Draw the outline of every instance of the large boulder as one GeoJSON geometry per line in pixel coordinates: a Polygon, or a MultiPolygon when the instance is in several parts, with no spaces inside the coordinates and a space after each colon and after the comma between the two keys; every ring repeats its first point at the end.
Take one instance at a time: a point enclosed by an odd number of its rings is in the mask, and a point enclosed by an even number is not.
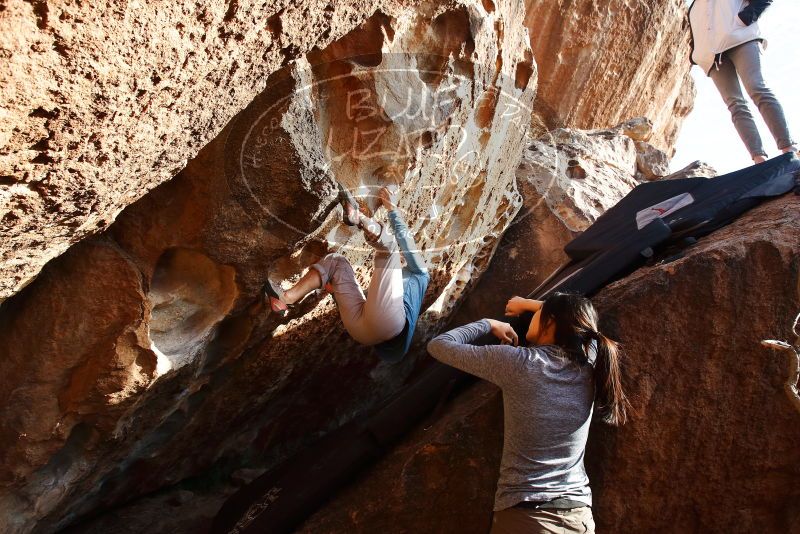
{"type": "MultiPolygon", "coordinates": [[[[527,142],[538,73],[529,26],[531,6],[520,0],[484,0],[276,3],[239,1],[181,5],[54,3],[13,0],[0,8],[0,86],[3,90],[0,160],[0,347],[0,531],[55,531],[89,514],[196,475],[230,472],[242,466],[267,468],[389,397],[413,371],[425,340],[441,326],[486,269],[501,237],[523,204],[514,176],[527,142]],[[401,206],[433,269],[413,356],[392,367],[346,337],[331,297],[313,295],[282,322],[266,315],[258,293],[267,276],[288,285],[325,252],[340,251],[350,259],[362,284],[371,278],[371,251],[362,238],[339,223],[334,201],[338,182],[358,195],[364,210],[384,220],[372,192],[388,184],[400,186],[401,206]]],[[[595,190],[592,203],[546,197],[532,177],[520,183],[543,198],[531,213],[553,232],[539,232],[541,250],[552,250],[625,192],[595,190]],[[585,222],[568,210],[590,213],[585,222]]],[[[652,131],[638,123],[613,136],[634,179],[659,177],[657,142],[669,128],[660,120],[652,131]]],[[[564,185],[590,171],[592,144],[586,141],[580,171],[566,159],[564,185]]],[[[585,78],[563,79],[565,95],[585,90],[585,78]]],[[[561,21],[553,19],[536,34],[561,32],[561,21]]],[[[565,131],[561,145],[581,144],[565,131]]],[[[617,49],[619,65],[635,62],[617,49]]],[[[670,106],[675,94],[657,93],[670,106]]]]}
{"type": "Polygon", "coordinates": [[[793,339],[790,328],[800,308],[800,197],[790,194],[749,212],[738,221],[704,239],[675,262],[643,269],[603,291],[596,300],[608,332],[622,342],[628,359],[629,387],[637,411],[633,423],[615,431],[605,427],[597,427],[588,462],[597,488],[599,525],[612,532],[671,531],[678,532],[701,531],[785,533],[800,531],[800,398],[785,385],[798,380],[796,355],[762,346],[764,339],[793,339]]]}
{"type": "MultiPolygon", "coordinates": [[[[642,140],[652,133],[652,124],[646,117],[629,120],[615,127],[596,130],[556,129],[532,141],[525,150],[516,174],[518,187],[523,198],[523,206],[495,252],[492,262],[472,293],[456,313],[453,323],[462,323],[489,313],[501,313],[509,296],[531,291],[569,259],[563,251],[564,245],[585,229],[643,180],[648,180],[656,167],[645,162],[660,161],[665,154],[642,140]]],[[[667,169],[659,169],[666,175],[667,169]]]]}
{"type": "Polygon", "coordinates": [[[31,281],[48,260],[61,254],[73,243],[108,226],[125,207],[181,170],[234,116],[264,90],[269,75],[316,46],[322,48],[354,29],[376,9],[375,3],[361,0],[303,2],[214,1],[165,5],[148,3],[54,3],[13,0],[5,3],[0,18],[0,91],[3,95],[0,111],[0,227],[4,236],[0,245],[0,302],[31,281]]]}
{"type": "Polygon", "coordinates": [[[612,0],[601,3],[590,0],[576,0],[567,4],[545,0],[527,0],[526,26],[530,29],[531,43],[539,69],[539,91],[535,108],[547,129],[562,127],[587,129],[602,128],[634,116],[646,116],[653,120],[655,128],[650,143],[671,155],[681,124],[692,108],[695,91],[690,74],[687,4],[684,0],[612,0]]]}
{"type": "MultiPolygon", "coordinates": [[[[168,6],[147,4],[25,2],[10,0],[0,15],[0,84],[3,100],[0,111],[0,212],[0,302],[32,281],[45,263],[81,239],[106,229],[124,208],[161,183],[175,176],[233,117],[263,92],[270,74],[296,62],[311,50],[322,50],[376,13],[396,19],[419,2],[346,0],[301,2],[215,1],[168,6]]],[[[686,9],[681,0],[625,2],[618,0],[601,10],[586,0],[565,7],[549,2],[529,0],[520,16],[529,30],[533,59],[540,64],[541,82],[536,108],[548,127],[599,128],[636,115],[650,116],[656,124],[651,143],[670,153],[679,127],[691,107],[693,89],[687,67],[688,39],[682,22],[686,9]]],[[[463,44],[468,58],[476,44],[446,18],[431,34],[408,34],[400,42],[416,41],[431,57],[463,44]]],[[[338,52],[361,56],[368,63],[382,41],[380,24],[373,20],[372,30],[338,48],[338,52]]],[[[533,60],[505,63],[504,71],[524,84],[533,72],[533,60]]],[[[506,2],[481,1],[482,16],[471,15],[471,24],[496,23],[492,18],[506,2]]],[[[435,76],[442,60],[430,58],[418,66],[435,76]]],[[[475,62],[499,63],[478,51],[471,59],[475,62]]],[[[515,24],[494,28],[498,34],[519,32],[515,24]]],[[[492,108],[492,97],[486,97],[485,109],[492,108]]],[[[345,124],[332,115],[336,127],[345,124]]],[[[459,3],[449,0],[440,9],[459,3]]],[[[350,138],[337,135],[338,143],[350,138]]]]}
{"type": "Polygon", "coordinates": [[[283,321],[265,313],[259,290],[268,277],[288,284],[324,253],[335,250],[349,257],[363,286],[372,275],[371,251],[360,234],[344,226],[334,202],[338,182],[355,193],[366,211],[385,221],[372,192],[383,184],[400,186],[400,206],[431,264],[432,278],[419,332],[446,319],[465,289],[483,272],[500,237],[522,204],[513,177],[526,140],[536,82],[521,2],[509,0],[487,13],[480,2],[396,6],[376,14],[329,46],[304,54],[262,81],[265,89],[175,176],[124,210],[105,231],[80,243],[47,265],[41,277],[0,305],[0,371],[5,378],[0,386],[0,530],[5,532],[54,531],[92,512],[217,467],[224,470],[254,463],[266,468],[393,394],[413,369],[414,357],[394,366],[380,362],[370,349],[356,345],[343,330],[332,297],[314,294],[283,321]]]}
{"type": "MultiPolygon", "coordinates": [[[[632,119],[614,128],[592,131],[556,130],[531,142],[524,151],[521,163],[516,170],[517,185],[523,197],[523,205],[513,224],[504,235],[488,269],[475,285],[475,278],[456,278],[454,285],[462,291],[475,287],[467,300],[449,321],[458,324],[491,313],[500,313],[506,297],[536,284],[566,258],[561,249],[577,232],[586,228],[604,211],[623,196],[643,178],[640,168],[642,139],[652,131],[652,125],[647,119],[632,119]]],[[[162,495],[143,499],[94,521],[75,526],[81,532],[102,532],[119,523],[115,516],[122,514],[131,519],[125,521],[125,528],[134,533],[146,522],[155,532],[168,532],[176,528],[198,529],[207,523],[205,507],[214,502],[219,506],[232,487],[214,485],[207,493],[185,502],[173,503],[183,490],[183,484],[162,495]]],[[[471,425],[462,421],[471,412],[460,407],[445,416],[450,423],[438,425],[436,446],[419,451],[395,453],[391,456],[408,463],[407,453],[415,455],[413,462],[422,465],[428,460],[434,463],[433,484],[441,484],[445,466],[453,471],[452,476],[459,476],[459,470],[454,467],[455,457],[443,464],[440,458],[465,453],[456,431],[449,430],[451,422],[455,429],[471,425]]],[[[116,223],[117,235],[149,235],[149,242],[159,243],[157,250],[169,248],[169,243],[162,245],[156,237],[161,231],[152,234],[127,228],[128,221],[151,224],[152,217],[123,217],[116,223]]],[[[448,315],[429,309],[419,329],[429,335],[437,331],[448,315]]],[[[165,220],[181,220],[179,212],[167,211],[153,204],[141,202],[145,213],[162,213],[165,220]]],[[[459,519],[457,525],[471,523],[485,511],[478,507],[459,519]]],[[[150,196],[166,204],[169,199],[183,197],[168,183],[169,194],[150,196]]],[[[470,496],[454,491],[449,493],[444,507],[470,496]]],[[[423,523],[433,521],[431,517],[421,516],[417,526],[409,516],[407,530],[417,530],[423,523]]],[[[413,492],[412,483],[419,483],[420,479],[398,474],[398,479],[408,480],[407,493],[413,492]]],[[[208,194],[188,196],[189,205],[198,205],[208,194]]],[[[473,457],[485,446],[466,442],[473,457]]],[[[137,257],[148,257],[134,242],[126,247],[137,249],[137,257]]],[[[465,492],[474,497],[474,483],[464,487],[465,492]]],[[[481,469],[496,470],[492,463],[483,463],[481,469]]],[[[202,183],[202,173],[191,180],[196,184],[202,183]]],[[[452,518],[442,517],[441,529],[452,518]]],[[[202,168],[207,169],[211,163],[204,161],[202,168]]],[[[445,300],[440,296],[432,307],[445,300]]],[[[376,479],[377,486],[386,482],[382,479],[376,479]]],[[[480,401],[476,400],[469,405],[480,406],[480,401]]],[[[470,466],[478,466],[477,461],[470,460],[470,466]]],[[[206,250],[215,241],[206,241],[206,250]]],[[[170,199],[168,204],[181,205],[170,199]]]]}
{"type": "MultiPolygon", "coordinates": [[[[622,342],[626,357],[627,387],[636,411],[630,423],[615,429],[596,421],[591,428],[586,460],[595,499],[594,511],[599,532],[753,532],[780,533],[800,531],[800,399],[797,395],[798,362],[794,351],[777,351],[761,344],[764,339],[793,340],[791,328],[800,300],[800,197],[790,194],[757,208],[729,226],[703,238],[680,259],[644,268],[602,290],[594,299],[602,315],[601,329],[622,342]]],[[[498,438],[501,392],[483,381],[448,405],[445,416],[408,436],[399,447],[307,521],[302,532],[372,532],[396,525],[434,525],[425,532],[486,533],[502,447],[498,438]]]]}

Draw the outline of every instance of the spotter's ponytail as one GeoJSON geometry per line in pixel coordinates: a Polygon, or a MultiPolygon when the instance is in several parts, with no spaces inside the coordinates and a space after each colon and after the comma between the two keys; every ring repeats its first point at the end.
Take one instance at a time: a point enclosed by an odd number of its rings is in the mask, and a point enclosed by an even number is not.
{"type": "Polygon", "coordinates": [[[598,313],[588,298],[575,294],[558,292],[549,296],[542,305],[541,320],[543,325],[555,321],[555,343],[560,346],[575,359],[583,363],[592,363],[594,367],[596,409],[604,422],[616,426],[623,424],[627,421],[631,406],[623,387],[621,354],[618,343],[598,331],[598,313]]]}

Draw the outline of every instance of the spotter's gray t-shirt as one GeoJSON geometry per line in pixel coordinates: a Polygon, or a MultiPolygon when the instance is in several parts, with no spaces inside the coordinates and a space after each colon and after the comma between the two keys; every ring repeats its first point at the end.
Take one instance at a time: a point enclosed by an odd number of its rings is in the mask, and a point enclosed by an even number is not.
{"type": "Polygon", "coordinates": [[[592,414],[594,393],[593,368],[590,364],[579,364],[569,359],[559,347],[552,345],[528,347],[515,347],[507,345],[476,346],[468,344],[491,331],[489,322],[484,319],[441,334],[428,344],[429,353],[440,361],[498,385],[502,390],[504,409],[504,444],[494,508],[496,512],[525,501],[547,501],[561,497],[591,505],[592,501],[588,478],[584,466],[584,454],[592,414]]]}

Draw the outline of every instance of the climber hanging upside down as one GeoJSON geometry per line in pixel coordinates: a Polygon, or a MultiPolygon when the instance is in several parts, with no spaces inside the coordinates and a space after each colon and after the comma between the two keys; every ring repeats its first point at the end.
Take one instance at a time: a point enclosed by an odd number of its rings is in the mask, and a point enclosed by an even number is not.
{"type": "Polygon", "coordinates": [[[340,187],[339,199],[343,207],[343,221],[362,230],[368,243],[375,248],[373,275],[365,296],[355,277],[352,266],[344,256],[335,253],[329,254],[311,266],[306,274],[291,288],[284,291],[272,280],[265,284],[264,290],[272,311],[285,316],[288,308],[316,289],[324,288],[332,293],[346,330],[359,343],[374,346],[379,356],[388,361],[399,361],[409,348],[429,280],[429,273],[408,228],[397,210],[392,193],[385,186],[379,192],[380,204],[387,209],[391,231],[379,222],[364,215],[355,200],[347,191],[340,187]],[[406,267],[401,266],[401,254],[405,258],[406,267]]]}

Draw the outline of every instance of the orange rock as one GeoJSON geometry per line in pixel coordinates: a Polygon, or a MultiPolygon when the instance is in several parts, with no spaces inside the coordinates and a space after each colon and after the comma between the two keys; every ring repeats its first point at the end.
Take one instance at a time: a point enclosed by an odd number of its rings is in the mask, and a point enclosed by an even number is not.
{"type": "Polygon", "coordinates": [[[614,0],[600,4],[589,0],[570,2],[568,6],[548,0],[526,0],[527,11],[525,23],[529,30],[535,60],[538,66],[539,86],[535,108],[549,129],[560,127],[587,129],[603,128],[637,116],[646,116],[654,122],[655,128],[650,143],[671,155],[681,123],[692,109],[695,91],[690,75],[687,9],[685,0],[667,0],[656,2],[645,0],[614,0]]]}
{"type": "MultiPolygon", "coordinates": [[[[196,84],[180,84],[165,73],[144,103],[121,106],[117,118],[142,116],[112,127],[97,118],[91,126],[119,140],[119,162],[104,178],[115,186],[104,190],[97,161],[84,168],[107,197],[96,196],[91,216],[117,218],[107,229],[49,263],[46,274],[0,305],[0,332],[5,342],[0,370],[6,377],[0,424],[6,461],[0,471],[0,531],[18,533],[37,528],[58,530],[88,513],[200,474],[215,464],[260,458],[262,469],[393,394],[414,368],[414,357],[396,366],[381,363],[369,348],[356,345],[343,330],[332,298],[312,296],[282,322],[265,313],[259,291],[268,276],[288,284],[327,251],[338,250],[351,260],[364,287],[372,275],[372,251],[361,234],[343,225],[335,201],[336,181],[352,189],[366,210],[385,220],[374,195],[384,183],[399,184],[399,206],[433,268],[419,336],[450,315],[469,283],[483,273],[494,247],[521,205],[514,173],[525,143],[536,84],[532,66],[522,89],[514,66],[531,60],[520,2],[508,2],[487,16],[480,5],[390,4],[335,42],[307,54],[291,35],[308,44],[327,41],[310,33],[345,28],[339,9],[313,8],[300,20],[294,8],[283,11],[264,33],[281,31],[281,58],[294,61],[272,75],[256,45],[265,36],[251,36],[265,20],[258,8],[234,3],[232,19],[207,7],[208,20],[183,21],[185,31],[207,41],[210,58],[196,84]],[[173,158],[186,157],[218,133],[171,181],[157,185],[174,172],[173,158]],[[219,132],[238,102],[248,105],[219,132]],[[241,44],[237,32],[220,38],[218,30],[242,29],[241,44]],[[233,78],[218,78],[220,65],[227,65],[233,78]],[[252,82],[264,92],[247,93],[252,82]],[[515,117],[503,115],[515,104],[515,117]],[[121,143],[135,133],[136,143],[121,143]],[[173,89],[185,85],[180,99],[173,89]]],[[[42,212],[30,211],[6,244],[24,255],[28,229],[41,223],[42,212]]],[[[77,229],[61,242],[45,232],[51,251],[87,234],[77,229]]],[[[75,150],[105,150],[103,139],[75,150]]],[[[72,153],[52,163],[55,178],[72,153]]],[[[25,272],[35,272],[44,256],[32,258],[25,272]]],[[[53,8],[52,19],[78,7],[53,8]]],[[[366,5],[358,1],[353,20],[361,18],[366,5]]],[[[75,224],[85,229],[85,214],[75,213],[75,224]]],[[[171,23],[168,10],[152,17],[171,23]]],[[[144,47],[137,59],[145,62],[150,52],[144,47]]],[[[73,185],[93,190],[76,177],[73,185]]],[[[92,50],[91,39],[79,50],[92,50]]]]}
{"type": "MultiPolygon", "coordinates": [[[[797,480],[800,475],[800,402],[785,384],[797,380],[797,357],[762,346],[762,339],[792,339],[791,324],[798,311],[800,280],[800,197],[789,193],[744,215],[740,220],[700,240],[681,260],[644,268],[602,290],[594,299],[601,313],[601,329],[621,341],[626,356],[627,387],[637,413],[629,423],[617,429],[595,422],[591,429],[586,459],[595,502],[593,510],[599,532],[796,532],[800,527],[797,480]]],[[[411,434],[389,455],[309,519],[301,531],[311,533],[375,532],[393,525],[409,526],[407,531],[485,533],[489,524],[501,449],[501,394],[495,386],[481,381],[448,405],[441,419],[411,434]],[[409,465],[435,479],[406,483],[409,465]],[[358,527],[348,522],[347,510],[361,509],[358,527]],[[438,457],[421,454],[434,442],[442,454],[438,457]],[[372,505],[373,495],[381,495],[380,505],[372,505]],[[447,490],[427,490],[445,485],[447,490]]]]}

